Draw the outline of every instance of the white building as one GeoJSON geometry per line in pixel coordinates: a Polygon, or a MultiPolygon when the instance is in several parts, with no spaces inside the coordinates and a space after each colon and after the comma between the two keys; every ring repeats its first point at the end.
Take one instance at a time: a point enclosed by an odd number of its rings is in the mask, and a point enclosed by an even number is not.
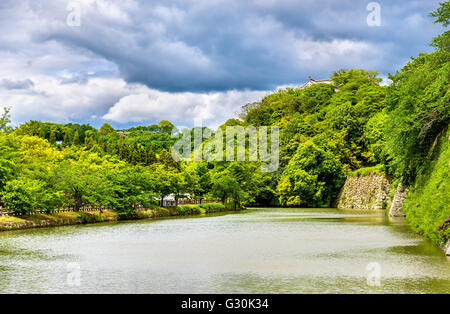
{"type": "Polygon", "coordinates": [[[327,79],[319,80],[315,80],[310,77],[309,78],[308,80],[304,85],[300,86],[300,89],[303,89],[311,86],[312,85],[319,83],[332,84],[333,82],[331,80],[327,79]]]}
{"type": "Polygon", "coordinates": [[[167,196],[163,198],[162,203],[161,205],[160,203],[160,206],[165,207],[170,207],[175,206],[176,202],[175,203],[175,198],[172,196],[167,196]]]}

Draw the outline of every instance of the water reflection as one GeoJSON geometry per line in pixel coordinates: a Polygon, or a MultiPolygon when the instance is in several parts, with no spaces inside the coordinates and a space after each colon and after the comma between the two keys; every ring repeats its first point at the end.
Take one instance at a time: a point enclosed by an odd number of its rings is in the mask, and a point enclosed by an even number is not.
{"type": "Polygon", "coordinates": [[[127,222],[5,232],[0,233],[0,291],[20,293],[73,293],[241,293],[450,293],[450,260],[437,248],[413,233],[401,220],[390,220],[380,211],[368,211],[325,209],[282,209],[260,208],[234,214],[223,214],[210,217],[127,222]],[[366,265],[372,262],[379,263],[381,272],[380,286],[368,286],[366,265]],[[67,264],[76,262],[80,264],[81,286],[69,286],[67,264]]]}

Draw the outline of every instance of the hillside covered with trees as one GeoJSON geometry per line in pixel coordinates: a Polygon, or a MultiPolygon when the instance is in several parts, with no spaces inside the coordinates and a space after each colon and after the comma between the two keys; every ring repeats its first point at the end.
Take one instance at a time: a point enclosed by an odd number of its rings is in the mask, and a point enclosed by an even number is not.
{"type": "MultiPolygon", "coordinates": [[[[9,127],[9,113],[7,108],[0,121],[0,192],[2,205],[18,213],[27,213],[39,210],[51,211],[69,203],[78,208],[86,203],[109,206],[125,214],[132,213],[136,204],[149,205],[166,196],[173,195],[177,198],[187,194],[194,198],[217,197],[234,209],[242,205],[331,207],[348,174],[358,172],[382,172],[411,188],[411,195],[405,206],[407,218],[415,229],[439,243],[448,239],[450,228],[443,227],[450,214],[448,129],[450,105],[450,36],[448,31],[433,40],[436,51],[413,59],[398,72],[390,77],[392,83],[388,86],[379,85],[382,80],[376,71],[360,69],[338,70],[331,75],[332,84],[319,83],[303,89],[293,88],[281,89],[265,97],[261,101],[244,105],[239,119],[229,119],[221,128],[232,125],[251,126],[278,126],[280,130],[280,168],[271,174],[259,171],[259,162],[217,161],[175,162],[169,152],[177,139],[170,135],[176,126],[164,120],[155,125],[134,127],[127,130],[115,130],[108,123],[97,129],[89,125],[65,124],[31,121],[13,129],[9,127]]],[[[448,27],[450,6],[446,1],[433,15],[438,23],[448,27]]]]}

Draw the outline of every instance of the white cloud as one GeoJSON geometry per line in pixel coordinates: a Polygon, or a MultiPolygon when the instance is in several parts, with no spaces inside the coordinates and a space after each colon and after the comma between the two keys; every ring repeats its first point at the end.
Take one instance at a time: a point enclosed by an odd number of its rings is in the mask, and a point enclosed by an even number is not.
{"type": "Polygon", "coordinates": [[[170,93],[149,89],[144,93],[134,94],[123,97],[110,108],[107,114],[103,115],[103,119],[121,123],[133,122],[138,123],[168,119],[175,123],[186,125],[193,125],[194,120],[202,120],[204,125],[212,127],[216,127],[230,118],[235,117],[242,105],[259,100],[269,92],[265,91],[234,91],[207,93],[170,93]]]}
{"type": "Polygon", "coordinates": [[[97,125],[106,120],[118,123],[144,123],[167,119],[179,124],[190,125],[194,119],[202,118],[206,125],[214,126],[235,115],[245,103],[256,101],[277,85],[302,84],[310,75],[321,80],[340,68],[358,67],[380,70],[384,76],[400,68],[410,56],[427,49],[427,42],[440,30],[426,14],[436,7],[439,1],[383,2],[383,28],[371,28],[366,25],[366,7],[364,3],[356,4],[351,1],[275,0],[230,1],[223,0],[197,1],[191,0],[155,1],[123,0],[119,1],[99,0],[77,0],[82,6],[81,27],[70,27],[66,23],[68,1],[40,0],[1,0],[0,12],[0,106],[12,105],[12,120],[17,124],[32,119],[59,122],[87,122],[97,125]],[[413,37],[403,36],[407,33],[414,33],[413,37]]]}
{"type": "Polygon", "coordinates": [[[63,84],[58,79],[47,76],[34,76],[30,79],[35,83],[27,89],[13,90],[0,89],[0,104],[3,106],[12,106],[11,114],[13,122],[17,124],[31,119],[58,122],[66,122],[84,121],[89,120],[93,114],[104,114],[113,103],[127,94],[135,92],[136,88],[132,85],[127,85],[127,83],[121,79],[105,78],[92,78],[85,84],[63,84]]]}
{"type": "Polygon", "coordinates": [[[174,93],[164,92],[149,88],[141,84],[130,84],[120,78],[114,78],[88,77],[80,82],[76,75],[67,74],[56,78],[44,75],[33,75],[30,79],[19,81],[7,80],[7,82],[25,83],[34,82],[28,85],[26,89],[14,89],[0,88],[0,105],[12,107],[11,115],[14,125],[30,120],[38,120],[65,123],[82,121],[98,125],[106,121],[122,124],[136,123],[140,124],[155,123],[164,119],[169,120],[178,125],[192,126],[195,120],[202,120],[203,125],[214,128],[231,118],[236,117],[242,105],[259,100],[270,91],[238,91],[234,90],[225,92],[197,93],[188,92],[180,93],[174,93]]]}
{"type": "Polygon", "coordinates": [[[334,71],[340,68],[367,68],[372,69],[372,66],[376,66],[378,60],[384,58],[389,49],[388,45],[382,44],[376,45],[369,43],[344,39],[335,39],[331,41],[319,41],[306,38],[307,39],[292,40],[297,64],[300,68],[312,71],[326,70],[334,67],[334,71]]]}

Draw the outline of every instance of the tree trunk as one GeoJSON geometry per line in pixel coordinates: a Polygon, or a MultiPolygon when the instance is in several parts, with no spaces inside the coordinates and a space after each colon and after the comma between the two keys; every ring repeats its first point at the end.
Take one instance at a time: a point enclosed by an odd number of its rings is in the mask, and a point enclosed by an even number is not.
{"type": "Polygon", "coordinates": [[[79,212],[78,211],[80,210],[81,206],[81,200],[77,199],[75,201],[75,209],[74,207],[75,211],[79,212]]]}

